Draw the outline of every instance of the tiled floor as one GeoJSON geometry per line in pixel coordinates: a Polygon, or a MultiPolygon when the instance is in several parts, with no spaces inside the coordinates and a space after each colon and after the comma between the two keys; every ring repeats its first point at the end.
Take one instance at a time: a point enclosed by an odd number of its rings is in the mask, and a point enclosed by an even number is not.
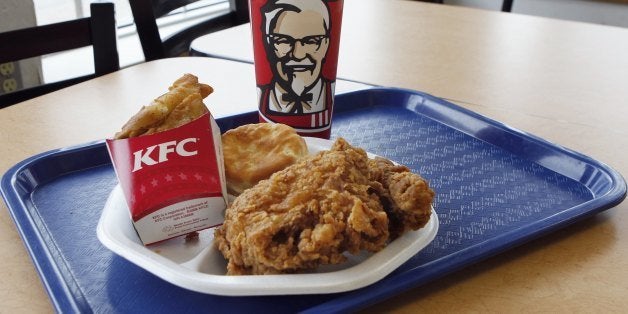
{"type": "MultiPolygon", "coordinates": [[[[611,1],[575,0],[514,0],[512,13],[534,15],[624,27],[628,27],[628,4],[622,4],[611,1]]],[[[94,70],[90,62],[76,62],[79,57],[89,61],[92,57],[90,47],[63,54],[57,54],[43,58],[42,63],[42,70],[44,81],[50,82],[69,77],[90,73],[94,70]]],[[[116,4],[117,21],[120,28],[118,32],[119,38],[118,48],[120,56],[121,66],[128,66],[143,61],[143,56],[137,36],[132,25],[132,18],[128,4],[128,0],[110,0],[116,4]]],[[[34,0],[38,22],[43,24],[71,18],[76,15],[76,4],[83,6],[83,11],[88,12],[89,0],[34,0]]],[[[460,5],[490,10],[500,10],[502,0],[444,0],[445,5],[460,5]]],[[[181,27],[198,17],[198,11],[183,14],[175,19],[182,19],[181,23],[169,23],[161,28],[162,36],[166,36],[181,27]]],[[[221,10],[226,8],[226,2],[223,7],[217,6],[213,9],[221,10]]],[[[204,0],[212,2],[220,2],[225,0],[204,0]]]]}

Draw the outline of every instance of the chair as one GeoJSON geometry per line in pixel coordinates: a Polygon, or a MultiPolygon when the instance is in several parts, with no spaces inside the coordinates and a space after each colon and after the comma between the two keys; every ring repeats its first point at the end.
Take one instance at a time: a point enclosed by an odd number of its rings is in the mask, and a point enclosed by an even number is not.
{"type": "Polygon", "coordinates": [[[88,75],[57,82],[45,84],[12,92],[0,96],[0,108],[2,108],[72,85],[109,73],[119,70],[119,59],[117,48],[116,28],[113,3],[92,3],[90,7],[91,17],[84,18],[58,23],[0,33],[0,43],[12,43],[12,45],[4,45],[0,53],[0,64],[88,46],[92,46],[94,59],[95,73],[88,75]]]}
{"type": "Polygon", "coordinates": [[[181,56],[187,54],[191,43],[194,39],[206,34],[216,31],[235,26],[248,22],[248,0],[229,0],[229,10],[220,14],[211,17],[203,21],[178,32],[166,38],[162,39],[160,35],[157,23],[157,19],[165,16],[171,12],[186,5],[199,1],[200,0],[129,0],[131,9],[145,58],[148,61],[169,57],[181,56]]]}
{"type": "Polygon", "coordinates": [[[512,11],[513,1],[515,0],[503,0],[502,5],[501,11],[504,12],[510,12],[512,11]]]}

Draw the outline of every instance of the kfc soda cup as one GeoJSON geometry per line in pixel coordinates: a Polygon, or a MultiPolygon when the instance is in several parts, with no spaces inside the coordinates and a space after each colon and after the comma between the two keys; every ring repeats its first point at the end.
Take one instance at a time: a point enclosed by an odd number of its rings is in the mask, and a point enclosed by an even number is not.
{"type": "Polygon", "coordinates": [[[300,135],[326,138],[330,137],[341,25],[343,6],[343,0],[249,0],[253,43],[254,47],[254,58],[260,122],[280,123],[292,126],[300,135]]]}

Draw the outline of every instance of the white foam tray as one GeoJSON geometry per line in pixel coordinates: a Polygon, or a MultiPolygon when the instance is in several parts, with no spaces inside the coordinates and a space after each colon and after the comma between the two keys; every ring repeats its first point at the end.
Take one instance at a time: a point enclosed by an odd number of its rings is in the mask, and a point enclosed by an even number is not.
{"type": "MultiPolygon", "coordinates": [[[[365,252],[358,255],[348,255],[348,261],[338,265],[331,265],[319,267],[316,272],[301,274],[226,276],[226,261],[213,244],[213,229],[200,231],[198,240],[186,241],[184,237],[175,238],[147,247],[142,244],[133,227],[128,209],[121,188],[117,185],[112,191],[104,207],[97,229],[97,235],[102,244],[117,254],[153,274],[175,285],[191,290],[204,293],[230,296],[263,295],[316,294],[342,292],[360,288],[373,283],[383,278],[416,254],[433,240],[438,230],[438,218],[433,208],[430,220],[423,229],[406,233],[375,254],[365,252]]],[[[305,138],[311,153],[330,148],[332,142],[323,139],[305,138]]]]}

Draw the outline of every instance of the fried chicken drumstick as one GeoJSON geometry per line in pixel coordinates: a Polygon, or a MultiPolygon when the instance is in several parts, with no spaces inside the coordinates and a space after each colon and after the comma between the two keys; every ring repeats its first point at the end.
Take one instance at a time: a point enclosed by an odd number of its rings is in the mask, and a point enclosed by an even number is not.
{"type": "Polygon", "coordinates": [[[296,273],[314,269],[322,264],[337,264],[346,260],[345,252],[355,254],[362,250],[376,252],[384,248],[388,242],[408,230],[415,230],[424,226],[429,219],[434,192],[429,188],[426,181],[403,166],[398,166],[385,159],[370,160],[363,149],[352,147],[343,139],[337,139],[331,150],[321,152],[274,174],[270,178],[243,192],[226,211],[224,224],[216,230],[215,237],[216,245],[228,261],[228,275],[296,273]]]}

